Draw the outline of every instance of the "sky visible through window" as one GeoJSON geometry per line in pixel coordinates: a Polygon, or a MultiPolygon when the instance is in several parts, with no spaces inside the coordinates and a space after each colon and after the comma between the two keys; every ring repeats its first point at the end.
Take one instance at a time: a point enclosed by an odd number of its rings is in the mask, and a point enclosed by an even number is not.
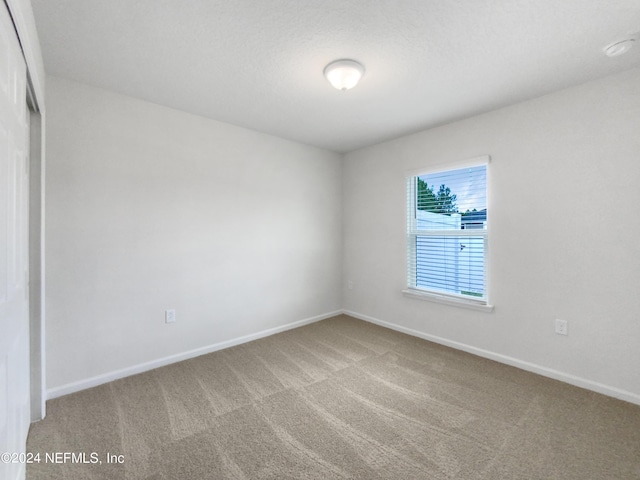
{"type": "Polygon", "coordinates": [[[464,213],[468,210],[473,212],[473,209],[480,211],[487,208],[486,190],[486,166],[480,166],[422,175],[419,176],[436,195],[441,185],[444,185],[450,189],[452,194],[456,195],[456,204],[458,213],[464,213]]]}

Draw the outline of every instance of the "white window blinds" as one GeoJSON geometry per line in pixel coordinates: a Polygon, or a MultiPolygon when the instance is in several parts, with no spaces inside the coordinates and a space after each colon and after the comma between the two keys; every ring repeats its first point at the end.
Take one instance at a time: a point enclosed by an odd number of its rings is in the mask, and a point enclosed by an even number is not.
{"type": "Polygon", "coordinates": [[[488,241],[487,176],[487,156],[482,161],[472,165],[450,170],[444,170],[409,176],[407,180],[407,226],[408,288],[461,298],[476,303],[487,304],[486,270],[488,241]]]}

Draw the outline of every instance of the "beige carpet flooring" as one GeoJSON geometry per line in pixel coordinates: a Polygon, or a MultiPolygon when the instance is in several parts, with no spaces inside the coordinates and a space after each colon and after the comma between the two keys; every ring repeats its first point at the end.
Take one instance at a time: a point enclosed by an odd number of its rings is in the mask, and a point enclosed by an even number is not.
{"type": "Polygon", "coordinates": [[[27,451],[41,454],[41,463],[27,465],[27,480],[154,479],[198,480],[207,479],[510,479],[640,479],[640,407],[344,316],[341,316],[49,401],[47,418],[31,427],[27,451]],[[45,462],[45,455],[57,452],[84,453],[87,462],[97,459],[100,463],[45,462]],[[107,455],[122,455],[123,463],[107,463],[107,455]]]}

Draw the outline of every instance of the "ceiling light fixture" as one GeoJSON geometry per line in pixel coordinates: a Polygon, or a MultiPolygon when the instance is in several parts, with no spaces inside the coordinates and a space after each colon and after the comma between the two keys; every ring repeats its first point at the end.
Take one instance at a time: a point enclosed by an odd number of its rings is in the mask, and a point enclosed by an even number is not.
{"type": "Polygon", "coordinates": [[[338,90],[348,90],[356,86],[364,74],[365,69],[361,64],[353,60],[347,59],[342,59],[329,63],[324,70],[324,74],[328,81],[338,90]]]}
{"type": "Polygon", "coordinates": [[[631,39],[626,39],[612,44],[604,48],[605,54],[610,57],[614,57],[619,56],[627,52],[633,45],[636,39],[630,38],[631,39]]]}

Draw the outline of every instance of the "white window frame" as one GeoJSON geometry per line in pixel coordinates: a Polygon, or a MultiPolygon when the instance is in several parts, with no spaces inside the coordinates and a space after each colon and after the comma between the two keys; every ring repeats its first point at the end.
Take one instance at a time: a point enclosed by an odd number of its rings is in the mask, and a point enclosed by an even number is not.
{"type": "Polygon", "coordinates": [[[404,296],[471,309],[487,312],[493,311],[494,306],[489,303],[489,281],[488,269],[489,247],[488,243],[489,231],[489,167],[490,158],[488,154],[458,162],[437,165],[430,167],[406,172],[407,198],[406,208],[407,222],[407,287],[403,292],[404,296]],[[417,225],[416,177],[431,174],[466,168],[482,166],[487,166],[487,218],[486,229],[436,230],[418,230],[417,225]],[[484,297],[480,299],[465,295],[416,287],[416,255],[415,251],[416,239],[420,236],[431,236],[482,236],[484,240],[484,297]]]}

